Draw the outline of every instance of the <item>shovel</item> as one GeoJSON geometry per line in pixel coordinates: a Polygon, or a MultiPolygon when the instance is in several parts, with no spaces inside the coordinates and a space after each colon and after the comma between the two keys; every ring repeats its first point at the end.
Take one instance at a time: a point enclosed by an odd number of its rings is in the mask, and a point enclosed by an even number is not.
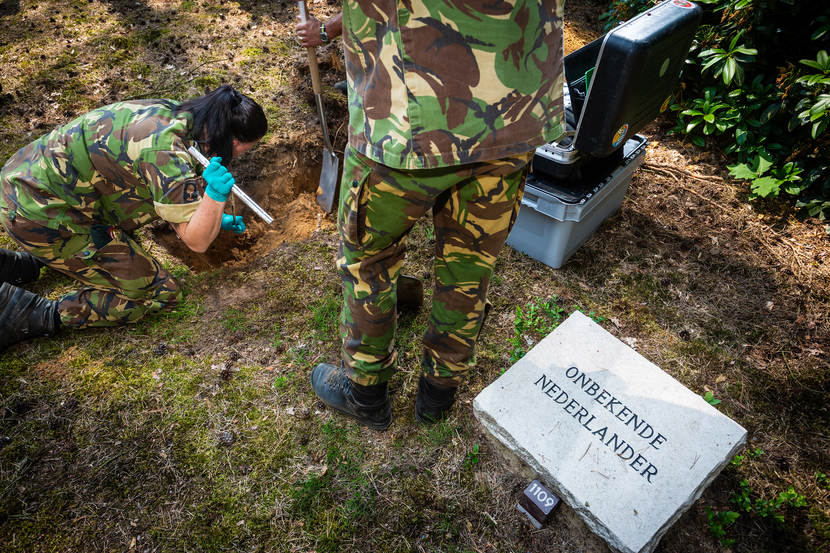
{"type": "MultiPolygon", "coordinates": [[[[324,143],[324,148],[322,156],[322,168],[316,196],[317,203],[321,206],[326,213],[330,213],[335,202],[337,189],[338,166],[339,162],[337,157],[334,153],[330,139],[321,96],[321,83],[315,48],[307,47],[307,55],[318,115],[321,123],[324,143]]],[[[307,17],[305,0],[298,0],[298,5],[301,21],[305,24],[307,17]]]]}

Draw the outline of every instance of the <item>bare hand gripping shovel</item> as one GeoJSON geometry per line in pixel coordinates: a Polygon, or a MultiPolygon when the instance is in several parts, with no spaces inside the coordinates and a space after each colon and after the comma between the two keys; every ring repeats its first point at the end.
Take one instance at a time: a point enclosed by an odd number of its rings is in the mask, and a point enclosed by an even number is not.
{"type": "MultiPolygon", "coordinates": [[[[329,214],[332,210],[336,198],[338,170],[338,159],[334,152],[329,136],[321,95],[321,83],[315,48],[307,46],[307,55],[317,109],[321,124],[324,142],[324,147],[322,159],[322,168],[316,198],[318,204],[329,214]]],[[[301,22],[306,23],[307,15],[305,0],[297,1],[301,22]]]]}

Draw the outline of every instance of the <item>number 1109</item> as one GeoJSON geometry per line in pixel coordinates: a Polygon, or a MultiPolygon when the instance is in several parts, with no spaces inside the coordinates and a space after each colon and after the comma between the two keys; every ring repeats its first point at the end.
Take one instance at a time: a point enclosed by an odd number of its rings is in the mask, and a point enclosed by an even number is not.
{"type": "Polygon", "coordinates": [[[550,493],[540,486],[535,482],[533,482],[528,490],[531,496],[535,497],[540,503],[544,504],[547,508],[551,508],[555,505],[556,501],[550,493]]]}

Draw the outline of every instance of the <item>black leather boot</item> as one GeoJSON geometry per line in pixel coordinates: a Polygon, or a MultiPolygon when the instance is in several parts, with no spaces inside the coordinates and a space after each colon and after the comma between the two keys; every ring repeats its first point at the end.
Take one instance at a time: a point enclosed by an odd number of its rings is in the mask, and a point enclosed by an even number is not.
{"type": "Polygon", "coordinates": [[[388,388],[386,383],[369,386],[363,386],[350,381],[343,368],[331,364],[323,363],[314,368],[311,374],[311,382],[313,390],[320,399],[330,407],[354,419],[360,424],[375,430],[385,430],[391,423],[391,405],[388,394],[388,388]]]}
{"type": "Polygon", "coordinates": [[[0,287],[0,351],[5,350],[8,346],[24,340],[44,336],[50,336],[56,332],[60,324],[57,308],[58,302],[49,300],[8,283],[3,283],[0,287]]]}
{"type": "Polygon", "coordinates": [[[39,277],[40,269],[44,264],[40,262],[37,258],[26,252],[20,252],[8,250],[0,248],[0,283],[5,282],[17,285],[34,281],[39,277]]]}
{"type": "Polygon", "coordinates": [[[427,425],[433,424],[446,417],[454,402],[457,386],[446,386],[438,383],[422,374],[420,377],[416,401],[415,417],[418,422],[427,425]]]}
{"type": "Polygon", "coordinates": [[[397,285],[397,307],[399,312],[410,312],[414,313],[419,311],[423,304],[423,283],[419,278],[401,274],[398,278],[397,285]]]}

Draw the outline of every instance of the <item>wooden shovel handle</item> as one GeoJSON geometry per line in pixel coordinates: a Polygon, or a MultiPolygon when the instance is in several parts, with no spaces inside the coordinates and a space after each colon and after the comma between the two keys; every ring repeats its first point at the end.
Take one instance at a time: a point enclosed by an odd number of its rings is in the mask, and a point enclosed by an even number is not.
{"type": "Polygon", "coordinates": [[[316,49],[312,47],[308,47],[307,52],[310,74],[311,74],[313,91],[317,95],[321,94],[321,82],[316,54],[316,49]]]}
{"type": "MultiPolygon", "coordinates": [[[[316,49],[313,47],[307,47],[307,55],[312,82],[313,92],[318,95],[321,94],[321,82],[318,64],[316,54],[316,49]]],[[[307,9],[305,0],[299,0],[297,2],[302,22],[305,23],[307,18],[307,9]]]]}

